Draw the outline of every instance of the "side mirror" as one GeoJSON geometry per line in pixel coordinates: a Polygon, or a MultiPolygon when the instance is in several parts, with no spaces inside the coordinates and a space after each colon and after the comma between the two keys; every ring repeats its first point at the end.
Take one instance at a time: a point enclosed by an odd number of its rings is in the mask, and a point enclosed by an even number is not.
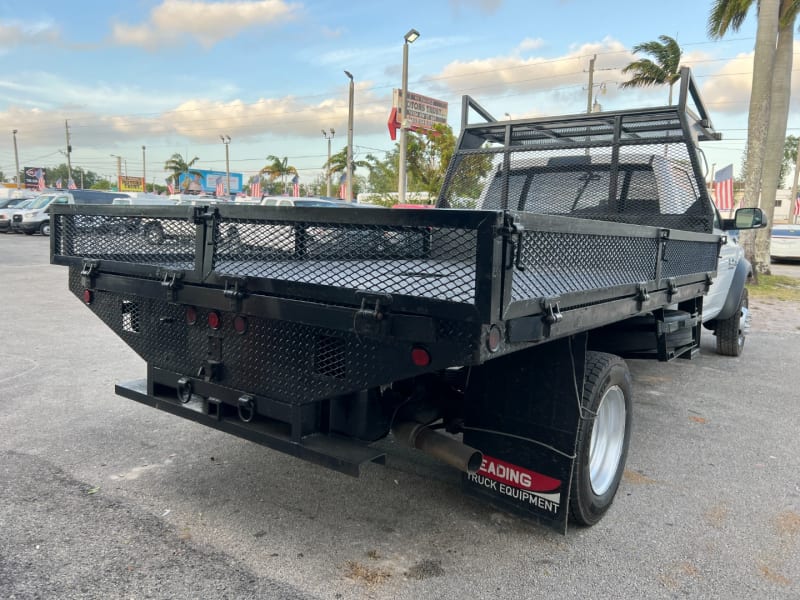
{"type": "Polygon", "coordinates": [[[754,207],[750,208],[741,208],[736,210],[733,219],[724,219],[722,222],[722,229],[727,230],[744,230],[762,228],[766,227],[768,223],[766,216],[760,208],[754,207]]]}

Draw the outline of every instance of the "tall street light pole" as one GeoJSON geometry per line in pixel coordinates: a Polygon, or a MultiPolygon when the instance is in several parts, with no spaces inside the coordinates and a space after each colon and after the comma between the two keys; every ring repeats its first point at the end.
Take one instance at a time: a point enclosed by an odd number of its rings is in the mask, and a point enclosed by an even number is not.
{"type": "Polygon", "coordinates": [[[221,135],[220,138],[222,142],[225,146],[226,166],[226,195],[230,200],[230,180],[229,157],[229,146],[231,139],[229,135],[221,135]]]}
{"type": "Polygon", "coordinates": [[[349,89],[348,131],[346,177],[346,202],[352,202],[353,198],[353,179],[352,181],[353,174],[352,170],[353,164],[353,119],[354,97],[354,84],[353,75],[347,71],[343,71],[350,80],[349,89]]]}
{"type": "Polygon", "coordinates": [[[407,144],[407,130],[408,124],[407,115],[408,59],[408,48],[409,44],[414,42],[421,35],[416,29],[410,29],[404,37],[402,73],[401,104],[400,145],[399,164],[398,199],[401,204],[406,202],[406,166],[407,144]]]}
{"type": "Polygon", "coordinates": [[[146,194],[147,191],[146,186],[147,188],[146,181],[146,146],[142,144],[142,149],[143,171],[143,178],[142,176],[143,184],[143,190],[146,194]]]}
{"type": "Polygon", "coordinates": [[[14,149],[16,168],[16,173],[15,178],[17,185],[17,190],[21,189],[20,172],[18,153],[17,143],[17,139],[16,135],[18,131],[16,128],[12,130],[13,137],[14,149]]]}
{"type": "Polygon", "coordinates": [[[330,135],[324,130],[322,130],[322,135],[327,141],[328,160],[327,164],[326,177],[327,181],[326,194],[329,198],[331,194],[331,142],[335,135],[335,130],[332,128],[329,129],[330,135]]]}

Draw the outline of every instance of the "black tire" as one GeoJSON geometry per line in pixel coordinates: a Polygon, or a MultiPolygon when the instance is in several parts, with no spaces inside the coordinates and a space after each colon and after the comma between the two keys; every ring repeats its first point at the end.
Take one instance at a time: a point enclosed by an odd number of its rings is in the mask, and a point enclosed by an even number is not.
{"type": "Polygon", "coordinates": [[[50,224],[49,220],[42,222],[39,227],[39,232],[44,236],[48,236],[49,238],[50,232],[50,224]]]}
{"type": "Polygon", "coordinates": [[[143,235],[148,242],[154,245],[159,245],[163,244],[165,237],[162,227],[157,223],[152,222],[145,225],[143,229],[143,235]]]}
{"type": "Polygon", "coordinates": [[[715,328],[717,351],[720,355],[739,357],[742,353],[746,339],[747,329],[747,322],[749,318],[749,295],[748,290],[745,286],[742,290],[737,311],[727,319],[717,322],[715,328]]]}
{"type": "Polygon", "coordinates": [[[570,503],[571,520],[579,525],[590,526],[598,522],[612,504],[623,474],[630,440],[632,413],[632,388],[630,374],[624,361],[619,356],[589,351],[586,360],[586,372],[582,401],[582,416],[577,435],[577,451],[572,480],[570,503]]]}

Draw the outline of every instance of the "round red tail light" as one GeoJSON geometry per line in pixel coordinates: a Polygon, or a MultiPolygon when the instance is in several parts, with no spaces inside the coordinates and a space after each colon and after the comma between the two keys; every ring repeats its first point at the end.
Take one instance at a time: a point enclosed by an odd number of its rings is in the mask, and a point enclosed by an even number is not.
{"type": "Polygon", "coordinates": [[[197,321],[197,309],[192,306],[187,306],[185,314],[186,323],[189,325],[195,325],[197,321]]]}
{"type": "Polygon", "coordinates": [[[431,362],[431,357],[429,352],[424,348],[416,346],[412,350],[411,355],[411,359],[413,364],[418,367],[424,367],[428,366],[431,362]]]}
{"type": "Polygon", "coordinates": [[[234,319],[233,325],[235,330],[238,334],[242,334],[246,332],[247,326],[247,321],[245,317],[238,314],[234,319]]]}
{"type": "Polygon", "coordinates": [[[487,346],[490,352],[495,352],[499,349],[502,339],[502,333],[500,329],[497,325],[492,325],[489,330],[487,338],[487,346]]]}
{"type": "Polygon", "coordinates": [[[207,321],[210,328],[214,330],[218,330],[221,327],[222,321],[220,314],[216,311],[211,311],[208,315],[207,321]]]}
{"type": "Polygon", "coordinates": [[[93,300],[93,293],[90,289],[85,289],[83,293],[83,301],[88,305],[89,303],[90,305],[93,300]]]}

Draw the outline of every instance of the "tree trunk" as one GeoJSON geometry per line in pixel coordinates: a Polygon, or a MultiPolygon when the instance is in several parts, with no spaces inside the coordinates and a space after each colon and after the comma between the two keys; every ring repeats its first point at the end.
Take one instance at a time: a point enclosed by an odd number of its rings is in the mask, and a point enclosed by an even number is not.
{"type": "MultiPolygon", "coordinates": [[[[793,37],[794,19],[780,26],[772,83],[770,114],[764,158],[761,198],[761,208],[765,213],[770,224],[773,222],[776,194],[783,157],[791,91],[791,77],[794,41],[793,37]]],[[[755,231],[755,257],[754,268],[760,273],[770,274],[770,227],[755,231]]]]}
{"type": "MultiPolygon", "coordinates": [[[[747,153],[743,207],[758,207],[762,180],[765,149],[770,110],[770,95],[772,84],[779,20],[780,0],[760,0],[759,7],[756,41],[754,52],[752,86],[749,107],[747,153]]],[[[755,265],[755,236],[747,234],[744,238],[744,247],[747,258],[755,265]]]]}

